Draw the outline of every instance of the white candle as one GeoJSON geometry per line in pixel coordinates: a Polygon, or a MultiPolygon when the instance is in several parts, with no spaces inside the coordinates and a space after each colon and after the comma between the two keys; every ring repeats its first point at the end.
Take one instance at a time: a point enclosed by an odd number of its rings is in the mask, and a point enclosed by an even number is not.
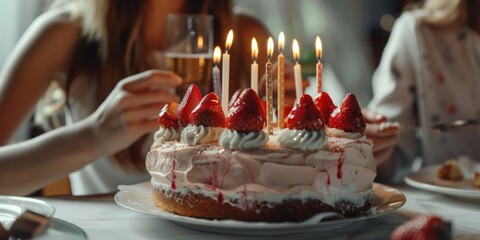
{"type": "Polygon", "coordinates": [[[214,50],[213,56],[213,60],[214,66],[212,69],[213,85],[214,91],[220,99],[222,99],[221,80],[220,75],[220,71],[218,66],[220,62],[221,56],[221,51],[219,46],[216,46],[214,50]]]}
{"type": "Polygon", "coordinates": [[[316,46],[316,56],[318,60],[318,61],[316,65],[316,75],[317,89],[317,93],[321,93],[322,91],[322,80],[323,66],[321,60],[323,51],[322,50],[322,45],[319,35],[318,37],[317,35],[315,44],[316,46]]]}
{"type": "Polygon", "coordinates": [[[303,93],[302,85],[301,66],[299,63],[300,53],[298,41],[295,39],[294,38],[292,45],[293,54],[296,64],[295,62],[294,69],[294,74],[295,82],[296,94],[297,100],[300,98],[303,93]]]}
{"type": "Polygon", "coordinates": [[[226,42],[226,50],[224,54],[223,54],[222,75],[222,108],[224,112],[225,116],[228,116],[228,112],[229,92],[229,74],[230,56],[228,53],[229,50],[233,41],[233,30],[230,30],[227,37],[226,42]]]}
{"type": "Polygon", "coordinates": [[[280,129],[284,128],[284,57],[283,52],[285,40],[285,37],[283,32],[282,31],[279,35],[278,43],[279,49],[279,53],[277,59],[278,68],[277,75],[278,82],[277,85],[278,86],[277,91],[277,111],[278,115],[277,116],[278,128],[280,129]]]}
{"type": "Polygon", "coordinates": [[[258,95],[258,65],[256,61],[257,61],[258,55],[258,46],[257,42],[255,38],[252,38],[252,47],[251,52],[252,50],[252,56],[253,62],[251,65],[251,87],[258,95]]]}

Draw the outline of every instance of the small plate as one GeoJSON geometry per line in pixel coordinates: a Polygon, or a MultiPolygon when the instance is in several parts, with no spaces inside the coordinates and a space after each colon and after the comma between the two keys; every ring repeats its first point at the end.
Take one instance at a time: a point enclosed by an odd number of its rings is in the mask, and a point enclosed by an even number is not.
{"type": "Polygon", "coordinates": [[[10,196],[0,196],[0,223],[4,225],[8,229],[17,217],[27,210],[29,210],[48,217],[52,217],[55,211],[54,207],[48,203],[44,201],[36,199],[24,197],[10,196]]]}
{"type": "Polygon", "coordinates": [[[429,191],[435,192],[452,196],[465,198],[476,199],[480,199],[480,188],[474,188],[472,184],[473,184],[472,179],[466,179],[459,181],[451,181],[439,179],[437,177],[437,172],[440,166],[441,165],[434,165],[432,166],[426,167],[417,172],[412,173],[405,178],[405,182],[410,185],[417,188],[429,191]]]}
{"type": "Polygon", "coordinates": [[[45,232],[34,239],[37,240],[63,239],[74,240],[87,240],[88,238],[85,232],[74,224],[70,223],[60,219],[55,218],[51,218],[50,221],[49,226],[45,232]]]}
{"type": "Polygon", "coordinates": [[[359,221],[377,217],[390,213],[399,208],[404,204],[406,200],[404,195],[396,189],[379,184],[374,184],[373,191],[372,208],[363,215],[335,220],[316,223],[294,223],[290,222],[280,223],[252,222],[248,222],[232,220],[210,220],[187,217],[174,214],[163,211],[155,206],[152,199],[150,182],[146,182],[134,185],[119,186],[120,191],[115,196],[116,203],[125,208],[142,213],[153,215],[163,219],[172,221],[179,225],[198,230],[217,233],[241,235],[262,236],[270,236],[297,233],[303,233],[307,231],[326,231],[341,228],[359,221]]]}

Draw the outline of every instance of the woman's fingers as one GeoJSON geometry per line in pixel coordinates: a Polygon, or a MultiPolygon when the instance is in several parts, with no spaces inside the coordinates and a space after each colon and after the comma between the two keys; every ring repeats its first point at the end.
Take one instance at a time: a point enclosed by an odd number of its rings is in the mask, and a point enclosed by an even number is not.
{"type": "Polygon", "coordinates": [[[367,108],[363,108],[362,110],[362,114],[364,118],[367,123],[379,123],[386,122],[387,120],[386,116],[383,115],[372,110],[367,108]]]}
{"type": "Polygon", "coordinates": [[[394,148],[398,141],[398,136],[390,136],[392,137],[382,138],[369,138],[373,143],[373,152],[377,152],[388,148],[394,148]]]}
{"type": "Polygon", "coordinates": [[[140,106],[153,104],[158,103],[162,103],[177,102],[180,100],[178,96],[167,91],[163,90],[151,90],[151,91],[134,94],[130,94],[123,97],[120,101],[119,106],[123,109],[128,109],[140,106]]]}
{"type": "Polygon", "coordinates": [[[165,104],[166,103],[161,103],[159,104],[154,104],[135,108],[131,109],[125,111],[124,116],[125,121],[128,122],[136,121],[144,119],[155,118],[165,104]]]}
{"type": "Polygon", "coordinates": [[[372,137],[379,138],[383,138],[393,136],[397,136],[400,134],[401,128],[400,124],[396,122],[383,122],[379,124],[367,124],[365,134],[368,138],[372,137]]]}
{"type": "Polygon", "coordinates": [[[123,89],[130,92],[138,92],[147,90],[152,89],[165,89],[174,88],[178,86],[182,83],[182,79],[179,76],[172,72],[159,70],[149,70],[129,77],[123,80],[122,90],[123,89]]]}

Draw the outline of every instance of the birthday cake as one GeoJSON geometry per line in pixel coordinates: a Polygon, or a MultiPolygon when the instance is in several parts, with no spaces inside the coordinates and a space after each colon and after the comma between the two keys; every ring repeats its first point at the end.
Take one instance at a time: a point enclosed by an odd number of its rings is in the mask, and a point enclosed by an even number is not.
{"type": "Polygon", "coordinates": [[[185,216],[206,219],[230,219],[246,221],[293,222],[303,221],[320,212],[334,211],[346,216],[361,214],[371,206],[372,186],[376,173],[376,166],[372,152],[372,143],[364,136],[365,124],[355,96],[349,93],[337,108],[326,92],[321,92],[314,100],[308,95],[302,96],[286,118],[287,128],[274,130],[273,134],[268,134],[265,130],[266,123],[265,110],[261,101],[254,90],[246,89],[233,100],[226,118],[216,94],[210,93],[203,97],[196,85],[191,85],[181,103],[167,104],[160,113],[158,119],[160,127],[155,136],[155,141],[147,155],[146,166],[152,177],[153,199],[157,207],[165,211],[185,216]]]}

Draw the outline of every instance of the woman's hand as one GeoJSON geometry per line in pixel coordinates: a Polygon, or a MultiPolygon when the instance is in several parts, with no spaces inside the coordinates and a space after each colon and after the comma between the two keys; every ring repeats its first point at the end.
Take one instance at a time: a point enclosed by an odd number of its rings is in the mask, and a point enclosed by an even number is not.
{"type": "Polygon", "coordinates": [[[158,127],[156,117],[163,106],[167,103],[174,101],[179,102],[179,97],[169,91],[182,84],[182,79],[177,75],[171,72],[156,70],[150,70],[126,78],[120,81],[105,100],[93,114],[86,119],[90,125],[100,150],[106,155],[110,155],[128,146],[145,134],[155,131],[158,127]]]}
{"type": "MultiPolygon", "coordinates": [[[[285,106],[294,106],[296,98],[296,93],[294,75],[293,66],[289,63],[285,63],[284,68],[284,80],[285,102],[285,106]]],[[[260,80],[258,88],[259,88],[259,96],[264,96],[266,93],[266,76],[264,73],[260,80]]],[[[278,78],[277,79],[278,68],[278,64],[274,63],[272,66],[272,77],[273,79],[272,86],[277,86],[278,78]]],[[[309,86],[309,82],[306,79],[302,79],[302,92],[305,92],[305,89],[309,86]]],[[[277,87],[273,87],[274,102],[277,98],[277,87]]]]}
{"type": "Polygon", "coordinates": [[[374,157],[378,165],[384,163],[392,155],[394,148],[398,141],[400,133],[401,128],[399,123],[395,122],[388,122],[386,117],[369,109],[362,109],[362,113],[367,124],[365,135],[374,143],[373,150],[374,157]]]}

